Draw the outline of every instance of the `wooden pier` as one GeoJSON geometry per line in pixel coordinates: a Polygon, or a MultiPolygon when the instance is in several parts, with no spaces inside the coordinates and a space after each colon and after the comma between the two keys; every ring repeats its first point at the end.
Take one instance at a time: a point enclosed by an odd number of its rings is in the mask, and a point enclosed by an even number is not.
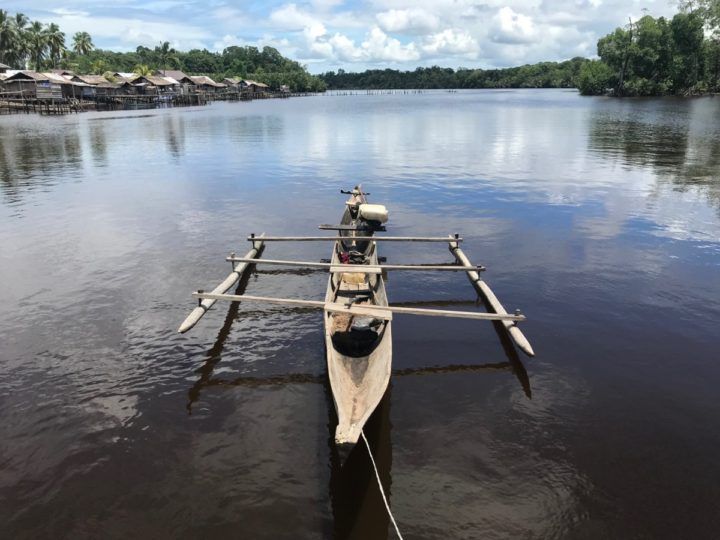
{"type": "Polygon", "coordinates": [[[202,106],[217,101],[250,101],[258,99],[280,99],[318,95],[311,93],[268,92],[255,93],[227,91],[225,92],[203,92],[156,94],[100,94],[83,98],[60,98],[46,99],[25,95],[21,92],[0,92],[0,114],[23,114],[60,115],[83,112],[90,110],[105,111],[116,110],[136,110],[172,107],[202,106]]]}
{"type": "Polygon", "coordinates": [[[83,112],[87,106],[81,101],[77,99],[40,99],[32,97],[17,96],[17,94],[7,95],[0,94],[0,114],[26,114],[35,113],[43,115],[60,115],[83,112]]]}

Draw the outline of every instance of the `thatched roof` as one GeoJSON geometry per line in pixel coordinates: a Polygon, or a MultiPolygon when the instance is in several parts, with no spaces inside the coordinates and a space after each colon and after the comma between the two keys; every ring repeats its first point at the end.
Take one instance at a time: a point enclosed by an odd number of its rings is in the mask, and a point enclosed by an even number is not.
{"type": "Polygon", "coordinates": [[[91,85],[97,85],[106,83],[110,83],[104,76],[100,75],[75,75],[72,79],[91,85]]]}
{"type": "Polygon", "coordinates": [[[146,76],[135,76],[130,82],[133,84],[142,84],[143,82],[154,86],[172,86],[178,84],[177,81],[169,81],[164,77],[148,75],[146,76]]]}
{"type": "Polygon", "coordinates": [[[0,63],[0,69],[5,69],[3,70],[11,69],[10,66],[6,65],[2,63],[0,63]]]}
{"type": "Polygon", "coordinates": [[[21,71],[16,71],[8,75],[5,81],[18,80],[33,80],[37,82],[45,82],[49,80],[48,77],[42,74],[35,71],[27,70],[23,70],[21,71]]]}
{"type": "Polygon", "coordinates": [[[249,86],[251,85],[255,85],[256,87],[263,88],[269,88],[269,86],[263,83],[252,80],[243,80],[242,82],[249,86]]]}
{"type": "Polygon", "coordinates": [[[227,77],[223,79],[223,83],[224,83],[228,85],[235,85],[239,84],[241,80],[238,78],[233,78],[227,77]]]}
{"type": "Polygon", "coordinates": [[[226,85],[222,83],[218,83],[214,81],[214,80],[207,76],[190,76],[189,78],[197,85],[205,85],[217,87],[226,87],[226,85]]]}
{"type": "Polygon", "coordinates": [[[70,77],[51,72],[44,72],[40,74],[44,76],[51,82],[58,84],[78,86],[89,86],[86,83],[73,81],[70,77]]]}

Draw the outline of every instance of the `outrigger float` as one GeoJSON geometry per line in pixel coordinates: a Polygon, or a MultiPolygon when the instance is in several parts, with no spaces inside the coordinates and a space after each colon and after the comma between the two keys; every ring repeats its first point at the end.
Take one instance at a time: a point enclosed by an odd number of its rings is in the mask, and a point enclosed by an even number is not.
{"type": "Polygon", "coordinates": [[[242,258],[233,253],[226,259],[233,264],[233,271],[223,282],[210,292],[199,290],[192,295],[198,299],[198,305],[178,328],[180,334],[190,330],[218,300],[256,302],[323,309],[328,374],[338,420],[334,439],[339,446],[351,446],[356,444],[367,421],[380,402],[389,384],[392,360],[392,341],[391,324],[394,315],[410,315],[460,318],[499,321],[517,346],[529,356],[534,356],[534,351],[516,323],[526,320],[519,310],[509,314],[480,275],[485,268],[472,264],[460,247],[463,238],[456,234],[445,237],[407,237],[375,236],[379,232],[384,232],[389,212],[383,205],[369,204],[360,185],[350,191],[340,191],[350,195],[340,225],[320,225],[319,229],[336,231],[337,236],[248,236],[253,248],[242,258]],[[464,271],[479,296],[489,308],[490,312],[461,311],[402,307],[389,305],[383,276],[385,271],[464,271]],[[324,301],[226,294],[251,267],[260,264],[326,269],[330,272],[324,301]],[[403,265],[381,264],[378,254],[378,242],[433,242],[446,243],[457,261],[457,265],[403,265]],[[334,243],[330,263],[268,259],[259,258],[267,242],[303,242],[328,241],[334,243]]]}

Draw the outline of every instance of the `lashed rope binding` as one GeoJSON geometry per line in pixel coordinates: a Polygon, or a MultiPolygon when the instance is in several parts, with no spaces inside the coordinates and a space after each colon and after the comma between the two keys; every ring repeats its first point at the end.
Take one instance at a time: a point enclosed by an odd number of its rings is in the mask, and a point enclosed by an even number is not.
{"type": "Polygon", "coordinates": [[[380,492],[388,514],[397,535],[400,540],[404,540],[402,536],[391,510],[383,488],[377,467],[368,441],[363,430],[361,430],[361,434],[366,446],[374,471],[380,492]]]}

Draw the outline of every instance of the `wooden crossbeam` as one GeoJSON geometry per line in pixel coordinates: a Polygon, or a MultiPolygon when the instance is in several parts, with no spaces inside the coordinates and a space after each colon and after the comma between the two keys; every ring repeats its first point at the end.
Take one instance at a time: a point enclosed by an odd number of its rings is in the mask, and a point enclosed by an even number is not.
{"type": "MultiPolygon", "coordinates": [[[[340,224],[336,225],[328,224],[323,224],[318,226],[318,229],[323,230],[353,231],[359,230],[356,225],[348,224],[340,224]]],[[[379,226],[372,229],[374,231],[386,231],[385,226],[379,226]]]]}
{"type": "Polygon", "coordinates": [[[382,270],[379,266],[361,265],[334,265],[329,267],[329,272],[333,274],[340,273],[360,273],[377,274],[381,274],[382,270]]]}
{"type": "MultiPolygon", "coordinates": [[[[440,242],[444,243],[453,242],[461,242],[464,240],[460,237],[406,237],[376,236],[364,237],[360,236],[356,237],[342,236],[267,236],[263,238],[263,242],[303,242],[326,241],[337,241],[341,240],[346,242],[359,241],[401,242],[440,242]]],[[[250,236],[246,239],[251,242],[257,238],[253,236],[250,236]]]]}
{"type": "MultiPolygon", "coordinates": [[[[328,303],[321,301],[242,295],[220,294],[196,292],[191,296],[201,299],[225,300],[230,301],[250,301],[271,303],[289,306],[299,306],[315,308],[331,311],[354,313],[353,310],[363,310],[362,306],[352,304],[334,303],[328,303]]],[[[516,322],[526,320],[523,315],[500,314],[465,311],[446,310],[373,305],[363,309],[371,309],[396,314],[400,314],[462,318],[481,320],[496,320],[516,322]]]]}
{"type": "Polygon", "coordinates": [[[255,264],[264,264],[286,266],[294,266],[316,268],[324,268],[333,269],[332,272],[341,272],[356,273],[360,272],[377,273],[378,270],[441,271],[481,271],[485,268],[481,266],[438,265],[390,265],[386,264],[378,265],[363,265],[357,264],[339,265],[328,263],[309,261],[276,260],[268,259],[250,259],[243,257],[227,257],[226,260],[233,262],[251,262],[255,264]]]}

